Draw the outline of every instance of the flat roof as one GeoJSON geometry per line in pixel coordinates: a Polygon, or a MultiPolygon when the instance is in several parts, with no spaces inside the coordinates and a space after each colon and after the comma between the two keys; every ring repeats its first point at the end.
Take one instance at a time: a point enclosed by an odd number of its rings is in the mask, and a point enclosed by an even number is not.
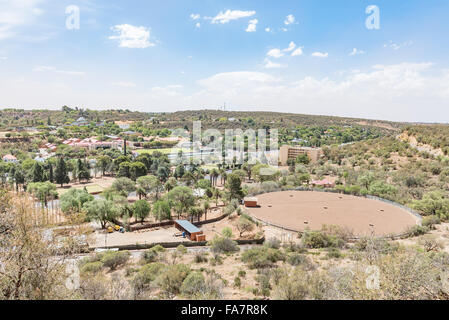
{"type": "Polygon", "coordinates": [[[175,222],[179,225],[185,230],[190,233],[190,234],[195,233],[201,232],[201,230],[191,223],[189,221],[185,220],[175,220],[175,222]]]}

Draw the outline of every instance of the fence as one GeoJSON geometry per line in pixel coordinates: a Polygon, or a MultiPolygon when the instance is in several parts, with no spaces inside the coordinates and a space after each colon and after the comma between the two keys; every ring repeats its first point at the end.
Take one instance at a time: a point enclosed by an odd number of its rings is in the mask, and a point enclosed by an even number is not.
{"type": "MultiPolygon", "coordinates": [[[[91,248],[88,250],[93,251],[96,249],[108,250],[114,249],[118,249],[119,251],[130,250],[128,251],[135,250],[144,250],[149,249],[155,246],[159,245],[165,248],[175,248],[181,245],[188,247],[203,247],[208,245],[208,241],[195,242],[189,241],[179,241],[177,242],[163,242],[143,244],[138,244],[115,246],[108,246],[95,248],[91,248]]],[[[257,239],[239,240],[234,240],[239,245],[259,245],[265,243],[265,237],[257,239]]]]}
{"type": "MultiPolygon", "coordinates": [[[[398,203],[385,199],[375,196],[369,195],[364,196],[358,196],[374,200],[381,201],[400,208],[408,212],[416,217],[420,223],[422,219],[421,215],[412,209],[398,203]]],[[[253,219],[263,224],[287,231],[303,234],[305,232],[303,231],[289,228],[270,222],[255,217],[251,215],[245,210],[248,215],[253,219]]],[[[306,191],[325,192],[341,194],[343,193],[339,191],[332,189],[323,189],[303,187],[296,187],[298,188],[278,190],[277,192],[282,191],[306,191]]],[[[410,236],[411,232],[405,232],[401,234],[382,236],[376,237],[382,239],[398,239],[405,238],[410,236]]],[[[262,194],[274,192],[273,191],[267,192],[262,191],[254,194],[254,196],[262,194]]],[[[354,237],[347,240],[351,241],[357,241],[362,237],[354,237]]]]}

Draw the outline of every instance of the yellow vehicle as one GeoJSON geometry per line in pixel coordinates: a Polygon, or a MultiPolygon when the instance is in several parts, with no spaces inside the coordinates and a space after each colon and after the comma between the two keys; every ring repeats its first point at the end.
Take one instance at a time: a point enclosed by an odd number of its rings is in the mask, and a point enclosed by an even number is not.
{"type": "Polygon", "coordinates": [[[114,226],[115,231],[119,231],[121,227],[119,225],[115,225],[115,228],[114,226]]]}
{"type": "Polygon", "coordinates": [[[108,234],[109,233],[113,233],[114,231],[114,229],[113,228],[109,226],[107,229],[108,234]]]}

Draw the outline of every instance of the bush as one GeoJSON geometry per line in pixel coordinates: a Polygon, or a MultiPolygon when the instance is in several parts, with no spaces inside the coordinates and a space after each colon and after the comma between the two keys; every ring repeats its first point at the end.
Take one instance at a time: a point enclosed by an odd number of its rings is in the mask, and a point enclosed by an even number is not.
{"type": "Polygon", "coordinates": [[[312,269],[313,264],[309,257],[308,257],[303,254],[301,254],[294,252],[287,257],[287,263],[291,264],[292,266],[296,266],[301,265],[307,269],[312,269]]]}
{"type": "Polygon", "coordinates": [[[338,259],[342,257],[343,256],[339,249],[335,248],[329,248],[326,257],[329,258],[333,258],[338,259]]]}
{"type": "Polygon", "coordinates": [[[127,263],[128,259],[129,261],[130,253],[127,251],[119,251],[115,252],[113,251],[109,251],[105,253],[101,259],[101,261],[105,267],[109,267],[111,270],[115,270],[118,267],[127,263]]]}
{"type": "Polygon", "coordinates": [[[145,264],[149,263],[154,262],[157,260],[158,254],[156,251],[150,249],[143,252],[141,259],[142,263],[145,264]]]}
{"type": "Polygon", "coordinates": [[[172,265],[167,268],[164,273],[161,274],[159,281],[160,287],[162,291],[166,294],[170,296],[179,293],[182,285],[187,276],[190,272],[190,267],[186,265],[182,264],[172,265]]]}
{"type": "Polygon", "coordinates": [[[429,215],[431,216],[424,217],[422,220],[422,226],[427,227],[430,229],[434,229],[434,225],[440,224],[441,222],[440,218],[438,216],[434,215],[429,215]]]}
{"type": "Polygon", "coordinates": [[[248,264],[249,268],[253,269],[257,268],[258,269],[269,268],[273,267],[277,261],[285,261],[285,256],[280,250],[264,247],[256,247],[246,250],[242,255],[241,260],[248,264]]]}
{"type": "Polygon", "coordinates": [[[181,289],[180,290],[183,295],[187,297],[197,294],[200,292],[204,291],[206,286],[204,276],[199,272],[191,272],[184,280],[182,283],[181,289]]]}
{"type": "Polygon", "coordinates": [[[196,263],[200,263],[207,262],[208,260],[203,252],[199,252],[195,254],[194,258],[194,262],[196,263]]]}
{"type": "Polygon", "coordinates": [[[409,227],[407,234],[408,232],[409,236],[419,236],[425,234],[429,231],[429,228],[425,226],[416,225],[410,228],[409,227]]]}
{"type": "Polygon", "coordinates": [[[265,243],[265,246],[269,247],[267,248],[279,249],[281,246],[281,241],[278,239],[273,237],[273,238],[268,239],[265,243]]]}
{"type": "Polygon", "coordinates": [[[233,234],[232,233],[232,229],[229,227],[225,227],[221,230],[223,231],[221,232],[224,237],[228,238],[232,238],[233,234]]]}
{"type": "Polygon", "coordinates": [[[301,239],[304,246],[308,248],[327,248],[331,247],[340,248],[345,245],[345,241],[341,238],[335,235],[331,235],[320,231],[309,231],[304,233],[301,239]]]}
{"type": "Polygon", "coordinates": [[[213,240],[208,243],[211,247],[212,251],[215,253],[229,253],[239,251],[239,248],[236,242],[228,238],[220,237],[215,237],[213,240]]]}
{"type": "Polygon", "coordinates": [[[98,261],[94,262],[89,262],[83,265],[80,270],[81,273],[96,273],[100,271],[103,267],[103,263],[101,261],[98,261]]]}
{"type": "Polygon", "coordinates": [[[241,281],[240,277],[235,277],[234,280],[234,287],[236,288],[240,288],[241,286],[241,281]]]}
{"type": "Polygon", "coordinates": [[[144,266],[137,272],[131,281],[131,285],[134,291],[135,296],[139,295],[143,292],[150,288],[151,283],[165,270],[166,266],[161,263],[152,263],[144,266]]]}
{"type": "Polygon", "coordinates": [[[239,278],[240,277],[243,277],[243,279],[246,275],[246,271],[242,270],[241,269],[238,273],[239,278]]]}

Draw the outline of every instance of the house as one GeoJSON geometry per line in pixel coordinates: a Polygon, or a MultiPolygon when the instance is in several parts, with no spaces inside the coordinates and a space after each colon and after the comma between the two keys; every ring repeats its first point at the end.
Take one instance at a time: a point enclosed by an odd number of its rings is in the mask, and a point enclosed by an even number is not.
{"type": "Polygon", "coordinates": [[[8,155],[3,156],[3,158],[2,158],[4,162],[11,163],[17,163],[18,161],[16,157],[10,154],[6,154],[8,155]]]}
{"type": "Polygon", "coordinates": [[[280,147],[279,154],[279,164],[283,166],[288,166],[288,159],[296,159],[300,154],[305,154],[309,157],[311,162],[313,163],[317,162],[320,157],[321,157],[323,153],[321,148],[304,147],[284,145],[280,147]]]}
{"type": "Polygon", "coordinates": [[[331,188],[335,187],[335,182],[332,181],[328,179],[324,179],[322,180],[312,180],[310,183],[311,186],[314,187],[318,187],[331,188]]]}
{"type": "Polygon", "coordinates": [[[119,126],[120,129],[124,130],[128,130],[133,123],[133,121],[115,121],[114,123],[119,126]]]}
{"type": "Polygon", "coordinates": [[[203,231],[188,221],[186,220],[175,220],[174,224],[177,229],[183,232],[184,237],[185,236],[192,241],[205,241],[206,239],[205,234],[204,236],[203,231]]]}
{"type": "Polygon", "coordinates": [[[83,117],[79,117],[76,121],[71,124],[73,126],[84,126],[88,125],[88,121],[83,117]]]}
{"type": "Polygon", "coordinates": [[[244,199],[244,203],[245,207],[258,207],[258,199],[255,197],[247,197],[245,198],[244,199]]]}

